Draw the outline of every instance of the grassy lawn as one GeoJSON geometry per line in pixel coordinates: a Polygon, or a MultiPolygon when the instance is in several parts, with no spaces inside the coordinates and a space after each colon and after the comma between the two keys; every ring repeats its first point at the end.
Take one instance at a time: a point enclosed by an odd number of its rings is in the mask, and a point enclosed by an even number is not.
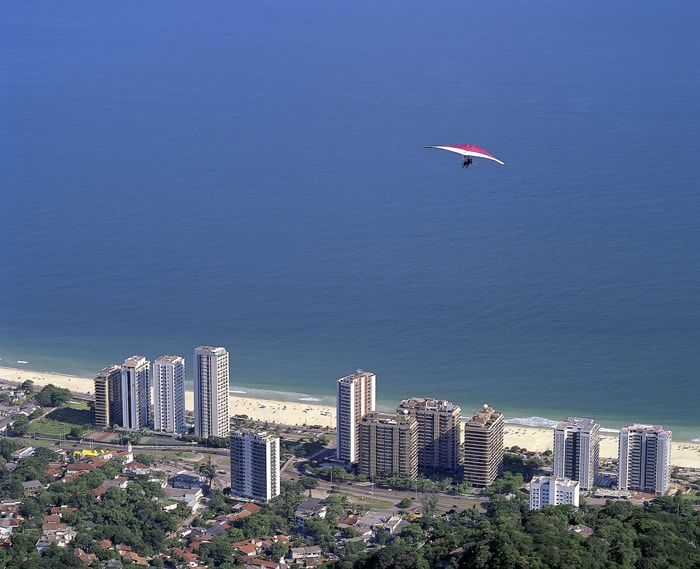
{"type": "Polygon", "coordinates": [[[30,432],[40,435],[57,437],[67,435],[73,426],[80,426],[88,429],[92,429],[94,419],[94,415],[85,401],[75,401],[63,407],[57,408],[45,416],[37,419],[31,422],[30,432]]]}
{"type": "Polygon", "coordinates": [[[44,436],[57,437],[64,436],[68,434],[73,425],[58,421],[47,419],[46,417],[42,417],[31,422],[30,433],[44,436]]]}

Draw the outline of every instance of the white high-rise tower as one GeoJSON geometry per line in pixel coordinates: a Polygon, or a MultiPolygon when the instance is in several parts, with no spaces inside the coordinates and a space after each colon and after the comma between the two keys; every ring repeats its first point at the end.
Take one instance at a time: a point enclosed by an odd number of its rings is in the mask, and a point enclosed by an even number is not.
{"type": "Polygon", "coordinates": [[[136,355],[125,360],[121,370],[121,393],[122,415],[122,427],[129,429],[137,429],[150,426],[151,422],[151,363],[144,356],[136,355]]]}
{"type": "Polygon", "coordinates": [[[359,438],[359,425],[364,415],[375,410],[376,390],[375,391],[376,378],[375,374],[358,369],[357,372],[337,380],[337,405],[336,412],[337,434],[337,459],[349,462],[358,462],[359,438]]]}
{"type": "Polygon", "coordinates": [[[591,490],[597,481],[599,465],[600,425],[591,419],[585,418],[569,417],[567,421],[560,421],[554,429],[553,477],[566,478],[578,481],[582,490],[591,490]]]}
{"type": "Polygon", "coordinates": [[[195,436],[202,437],[216,436],[225,438],[230,432],[229,389],[229,355],[224,347],[199,346],[194,353],[194,414],[195,436]]]}
{"type": "Polygon", "coordinates": [[[230,435],[231,493],[236,496],[266,501],[280,495],[280,438],[264,432],[240,431],[230,435]]]}
{"type": "Polygon", "coordinates": [[[154,396],[154,430],[180,434],[186,430],[185,411],[185,360],[182,356],[170,355],[163,355],[155,360],[153,372],[154,396]]]}
{"type": "Polygon", "coordinates": [[[668,488],[670,482],[672,437],[672,432],[664,429],[657,425],[635,424],[630,426],[625,426],[621,429],[619,437],[619,458],[618,489],[623,490],[633,490],[657,494],[664,494],[668,488]]]}

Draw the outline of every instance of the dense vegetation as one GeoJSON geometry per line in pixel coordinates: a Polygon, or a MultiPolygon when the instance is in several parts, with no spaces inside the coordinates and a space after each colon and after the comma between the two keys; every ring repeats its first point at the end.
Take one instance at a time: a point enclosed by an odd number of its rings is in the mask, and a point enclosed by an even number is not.
{"type": "Polygon", "coordinates": [[[423,518],[375,554],[358,556],[331,564],[332,569],[428,569],[434,567],[462,569],[654,569],[658,568],[679,569],[700,567],[700,520],[690,504],[681,497],[657,497],[642,508],[623,501],[609,502],[604,508],[586,507],[576,510],[567,506],[546,507],[543,511],[528,511],[523,497],[517,496],[511,500],[495,495],[486,517],[467,510],[448,518],[423,518]],[[589,537],[573,528],[581,529],[582,524],[593,530],[589,537]]]}

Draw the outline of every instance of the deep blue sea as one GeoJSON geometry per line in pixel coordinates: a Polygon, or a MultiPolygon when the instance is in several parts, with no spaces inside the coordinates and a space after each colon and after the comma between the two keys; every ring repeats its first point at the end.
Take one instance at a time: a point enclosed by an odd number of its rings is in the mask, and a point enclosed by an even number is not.
{"type": "Polygon", "coordinates": [[[192,354],[198,344],[224,345],[231,353],[232,389],[276,396],[334,401],[336,379],[360,368],[376,372],[380,403],[387,408],[410,395],[452,399],[468,414],[486,401],[512,419],[547,422],[573,415],[591,417],[614,429],[631,422],[663,424],[682,439],[700,438],[700,34],[698,1],[656,2],[405,2],[129,1],[7,2],[0,20],[0,364],[89,376],[132,355],[192,354]],[[421,146],[476,143],[505,162],[504,166],[484,160],[464,171],[457,155],[421,146]]]}

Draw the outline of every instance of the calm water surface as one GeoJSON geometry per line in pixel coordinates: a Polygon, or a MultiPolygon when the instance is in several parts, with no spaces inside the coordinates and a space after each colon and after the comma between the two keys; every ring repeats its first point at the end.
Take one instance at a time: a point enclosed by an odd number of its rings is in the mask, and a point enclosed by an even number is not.
{"type": "Polygon", "coordinates": [[[512,418],[591,416],[613,429],[632,421],[664,424],[680,438],[700,437],[700,222],[700,40],[695,28],[700,10],[696,2],[636,3],[634,12],[601,1],[575,7],[556,2],[501,2],[491,5],[401,3],[401,9],[369,3],[214,2],[201,6],[183,2],[55,5],[38,2],[12,3],[0,26],[0,364],[87,375],[132,355],[191,354],[199,344],[224,345],[231,353],[232,387],[250,392],[333,401],[335,379],[360,367],[377,373],[380,402],[390,408],[402,397],[421,395],[449,398],[470,412],[486,401],[512,418]],[[505,167],[482,160],[465,172],[456,157],[421,145],[477,143],[505,161],[505,167]]]}

